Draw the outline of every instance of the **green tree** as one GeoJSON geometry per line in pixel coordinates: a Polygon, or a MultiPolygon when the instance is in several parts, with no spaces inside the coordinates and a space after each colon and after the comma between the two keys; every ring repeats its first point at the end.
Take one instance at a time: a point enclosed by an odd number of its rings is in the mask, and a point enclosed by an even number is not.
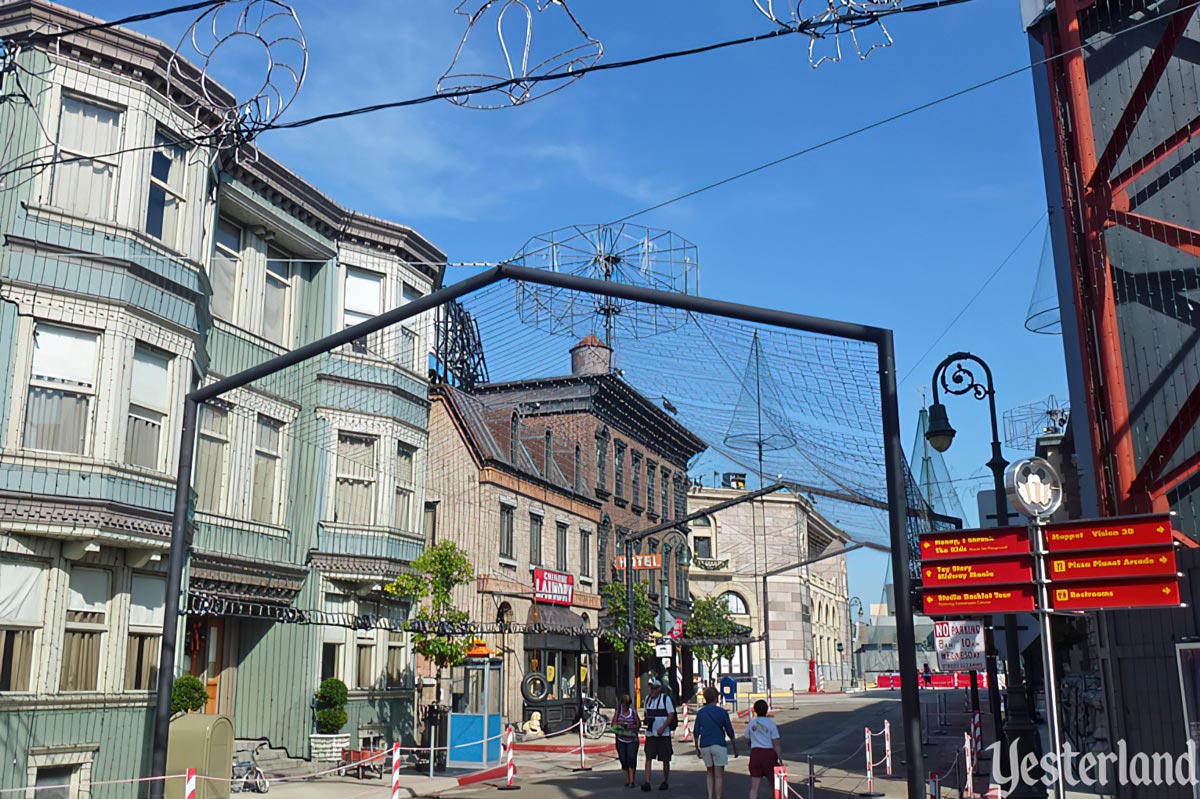
{"type": "MultiPolygon", "coordinates": [[[[693,602],[691,617],[686,625],[686,637],[693,639],[731,638],[739,633],[741,627],[734,622],[725,601],[722,597],[713,596],[697,599],[693,602]]],[[[720,659],[731,659],[735,652],[735,647],[731,644],[703,644],[693,646],[693,652],[697,658],[706,664],[710,681],[715,680],[720,659]]]]}
{"type": "MultiPolygon", "coordinates": [[[[602,596],[610,626],[605,628],[602,634],[612,645],[615,652],[624,654],[628,632],[626,593],[625,582],[614,582],[606,583],[602,591],[602,596]]],[[[650,640],[650,635],[657,630],[657,619],[656,610],[650,601],[643,584],[636,581],[633,585],[633,594],[635,654],[639,660],[653,655],[653,646],[650,640]]]]}
{"type": "Polygon", "coordinates": [[[452,541],[442,541],[424,551],[412,564],[414,572],[401,575],[386,587],[387,592],[417,605],[417,610],[412,615],[413,620],[425,622],[431,632],[414,634],[414,651],[430,660],[436,666],[439,697],[442,671],[446,668],[459,665],[464,661],[469,645],[468,637],[461,635],[461,628],[469,622],[469,614],[454,605],[453,593],[456,588],[474,580],[473,567],[466,553],[452,541]],[[460,635],[454,635],[455,628],[459,628],[460,635]]]}

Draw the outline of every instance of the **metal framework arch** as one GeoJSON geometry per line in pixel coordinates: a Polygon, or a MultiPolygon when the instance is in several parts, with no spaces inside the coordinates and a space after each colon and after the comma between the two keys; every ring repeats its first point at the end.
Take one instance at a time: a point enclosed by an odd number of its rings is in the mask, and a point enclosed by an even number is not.
{"type": "MultiPolygon", "coordinates": [[[[502,263],[464,280],[209,385],[197,388],[187,395],[184,407],[164,616],[170,620],[178,617],[187,540],[188,508],[199,405],[269,375],[443,305],[502,280],[513,280],[669,307],[691,312],[869,343],[877,347],[890,540],[898,622],[897,632],[901,672],[912,677],[902,681],[901,690],[908,799],[922,799],[925,795],[920,714],[907,528],[908,502],[900,430],[893,334],[889,329],[682,294],[568,274],[502,263]]],[[[151,774],[165,774],[173,672],[179,625],[165,624],[161,643],[151,767],[151,774]]],[[[162,797],[163,782],[152,782],[151,797],[162,797]]]]}

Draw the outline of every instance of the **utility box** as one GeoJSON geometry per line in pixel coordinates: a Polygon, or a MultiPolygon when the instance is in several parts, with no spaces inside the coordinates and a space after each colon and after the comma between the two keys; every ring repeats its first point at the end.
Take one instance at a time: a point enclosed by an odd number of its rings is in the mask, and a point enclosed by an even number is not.
{"type": "MultiPolygon", "coordinates": [[[[229,799],[234,745],[233,723],[225,716],[193,713],[176,718],[170,723],[167,762],[167,773],[172,776],[185,774],[188,768],[195,768],[198,777],[214,777],[218,780],[197,779],[195,799],[229,799]]],[[[165,799],[185,799],[185,781],[181,779],[169,779],[165,787],[165,799]]]]}

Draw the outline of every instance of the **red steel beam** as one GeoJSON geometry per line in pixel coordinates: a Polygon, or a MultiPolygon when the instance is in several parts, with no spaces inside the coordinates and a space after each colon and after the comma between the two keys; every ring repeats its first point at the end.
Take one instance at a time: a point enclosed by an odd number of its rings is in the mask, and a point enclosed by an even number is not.
{"type": "Polygon", "coordinates": [[[1192,137],[1200,130],[1200,115],[1149,151],[1149,153],[1113,178],[1110,186],[1113,196],[1122,193],[1136,180],[1180,148],[1191,141],[1192,137]]]}
{"type": "MultiPolygon", "coordinates": [[[[1094,189],[1105,183],[1125,149],[1161,78],[1196,10],[1196,5],[1172,15],[1169,19],[1163,34],[1124,110],[1103,153],[1098,160],[1088,179],[1089,186],[1094,189]]],[[[1075,28],[1078,32],[1077,11],[1070,15],[1075,21],[1075,28]]],[[[1082,54],[1074,53],[1082,64],[1082,54]]],[[[1064,42],[1064,48],[1072,46],[1064,42]]],[[[1093,129],[1088,125],[1089,134],[1093,129]]]]}
{"type": "Polygon", "coordinates": [[[1165,221],[1126,211],[1111,210],[1109,216],[1112,221],[1133,231],[1180,250],[1195,257],[1200,257],[1200,232],[1165,221]]]}
{"type": "Polygon", "coordinates": [[[1150,493],[1153,498],[1157,499],[1162,497],[1200,470],[1200,450],[1197,450],[1169,473],[1161,478],[1156,486],[1151,489],[1150,493]]]}
{"type": "MultiPolygon", "coordinates": [[[[1165,483],[1172,482],[1177,483],[1185,477],[1178,474],[1183,467],[1178,467],[1166,478],[1159,480],[1162,470],[1179,448],[1200,419],[1200,383],[1192,390],[1152,451],[1146,458],[1136,483],[1138,488],[1160,494],[1166,492],[1160,490],[1165,483]]],[[[1196,460],[1200,453],[1189,456],[1189,461],[1196,460]]]]}
{"type": "MultiPolygon", "coordinates": [[[[1101,413],[1101,457],[1108,467],[1108,476],[1098,475],[1102,513],[1111,514],[1147,510],[1146,503],[1133,495],[1132,488],[1137,472],[1131,437],[1127,390],[1110,265],[1106,252],[1104,233],[1111,197],[1103,209],[1098,207],[1096,192],[1080,186],[1085,195],[1083,213],[1077,217],[1081,226],[1083,259],[1077,262],[1078,271],[1086,271],[1086,305],[1094,330],[1084,339],[1098,355],[1098,372],[1091,384],[1102,388],[1091,395],[1101,413]]],[[[1099,173],[1083,50],[1079,12],[1086,5],[1078,0],[1059,0],[1056,11],[1064,74],[1068,88],[1065,99],[1072,115],[1069,135],[1084,183],[1099,173]]],[[[1114,163],[1128,140],[1120,125],[1107,148],[1114,163]]],[[[1126,110],[1122,119],[1140,116],[1144,101],[1134,114],[1126,110]]],[[[1110,164],[1104,178],[1103,195],[1108,195],[1106,175],[1113,169],[1110,164]]]]}

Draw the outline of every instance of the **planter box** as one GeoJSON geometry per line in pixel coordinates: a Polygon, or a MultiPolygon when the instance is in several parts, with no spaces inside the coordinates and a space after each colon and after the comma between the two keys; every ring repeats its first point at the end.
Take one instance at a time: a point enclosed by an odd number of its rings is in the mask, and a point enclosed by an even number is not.
{"type": "Polygon", "coordinates": [[[349,747],[350,737],[349,733],[328,735],[314,734],[309,735],[311,756],[314,761],[323,762],[340,762],[342,750],[349,747]]]}

